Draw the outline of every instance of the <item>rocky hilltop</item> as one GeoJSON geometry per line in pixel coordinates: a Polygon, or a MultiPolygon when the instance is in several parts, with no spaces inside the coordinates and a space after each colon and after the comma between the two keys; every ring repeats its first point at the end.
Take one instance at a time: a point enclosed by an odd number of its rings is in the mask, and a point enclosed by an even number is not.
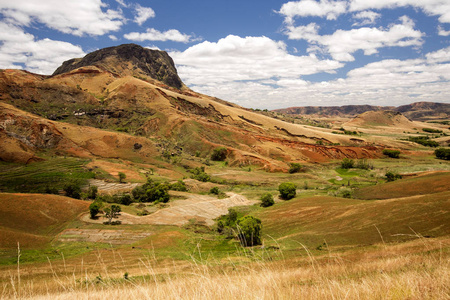
{"type": "Polygon", "coordinates": [[[82,58],[74,58],[63,63],[52,75],[56,75],[66,73],[82,67],[91,66],[95,66],[120,76],[127,75],[135,76],[139,78],[149,77],[164,83],[171,87],[178,89],[182,88],[183,84],[177,73],[173,60],[165,51],[153,50],[134,44],[125,44],[118,46],[101,49],[88,54],[82,58]]]}

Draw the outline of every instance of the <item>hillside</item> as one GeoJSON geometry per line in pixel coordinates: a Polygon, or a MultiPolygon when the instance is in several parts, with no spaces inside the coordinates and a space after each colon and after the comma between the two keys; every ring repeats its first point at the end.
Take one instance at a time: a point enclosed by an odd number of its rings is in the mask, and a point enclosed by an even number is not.
{"type": "Polygon", "coordinates": [[[384,126],[389,127],[398,127],[411,129],[416,125],[400,113],[392,111],[369,111],[361,114],[352,119],[352,120],[343,124],[347,126],[362,127],[384,126]]]}
{"type": "Polygon", "coordinates": [[[172,61],[165,52],[160,52],[129,44],[96,51],[81,59],[74,59],[64,63],[52,76],[43,76],[17,70],[4,70],[0,72],[0,98],[2,102],[0,116],[0,132],[5,138],[3,160],[26,162],[37,159],[39,151],[46,150],[57,151],[58,155],[67,154],[84,157],[92,156],[125,158],[138,157],[144,162],[151,163],[155,152],[175,154],[183,158],[197,156],[207,158],[215,147],[223,146],[228,149],[229,164],[236,166],[256,165],[270,171],[287,169],[290,161],[317,162],[346,157],[360,158],[378,157],[381,150],[361,138],[357,139],[345,136],[332,134],[331,130],[303,125],[292,124],[256,113],[217,99],[191,91],[179,82],[172,61]],[[147,146],[137,149],[132,149],[135,143],[147,146]],[[128,145],[122,145],[121,139],[127,140],[128,145]]]}
{"type": "Polygon", "coordinates": [[[450,117],[450,104],[446,103],[422,102],[418,102],[407,105],[403,105],[397,107],[391,106],[353,105],[320,107],[320,106],[293,107],[274,110],[276,112],[294,116],[309,115],[316,117],[340,117],[351,118],[363,113],[370,111],[393,111],[402,113],[407,118],[416,121],[438,120],[440,119],[445,120],[450,117]]]}

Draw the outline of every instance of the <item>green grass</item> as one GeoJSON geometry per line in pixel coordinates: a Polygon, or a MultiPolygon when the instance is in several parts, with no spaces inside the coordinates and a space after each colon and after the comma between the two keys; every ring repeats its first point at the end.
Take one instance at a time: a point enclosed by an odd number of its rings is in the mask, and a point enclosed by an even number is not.
{"type": "Polygon", "coordinates": [[[85,166],[90,160],[67,157],[68,158],[49,158],[44,161],[37,162],[27,165],[12,163],[0,162],[0,192],[45,193],[47,188],[61,190],[66,183],[75,181],[81,184],[87,183],[87,179],[94,178],[95,174],[87,170],[85,166]]]}

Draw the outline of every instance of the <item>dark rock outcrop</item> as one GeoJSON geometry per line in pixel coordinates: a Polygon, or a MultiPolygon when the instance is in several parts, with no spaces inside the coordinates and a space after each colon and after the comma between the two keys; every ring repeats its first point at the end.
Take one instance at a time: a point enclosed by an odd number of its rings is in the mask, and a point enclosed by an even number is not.
{"type": "Polygon", "coordinates": [[[179,89],[182,88],[183,84],[177,73],[173,60],[165,51],[147,49],[135,44],[123,44],[123,45],[101,49],[88,54],[82,58],[77,58],[66,61],[53,73],[53,76],[69,72],[76,69],[87,66],[96,66],[119,76],[130,75],[140,78],[147,76],[164,83],[169,86],[179,89]]]}

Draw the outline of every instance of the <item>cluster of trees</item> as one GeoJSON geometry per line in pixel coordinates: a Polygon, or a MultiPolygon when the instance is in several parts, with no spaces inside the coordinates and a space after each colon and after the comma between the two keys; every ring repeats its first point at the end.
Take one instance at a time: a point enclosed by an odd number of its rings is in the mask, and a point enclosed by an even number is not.
{"type": "Polygon", "coordinates": [[[239,241],[242,246],[252,246],[261,245],[262,243],[261,235],[262,231],[262,224],[260,219],[248,215],[240,218],[238,218],[238,212],[234,209],[230,208],[227,215],[224,215],[219,218],[217,226],[217,231],[221,234],[226,234],[230,237],[236,237],[239,241]]]}
{"type": "Polygon", "coordinates": [[[400,151],[398,150],[384,149],[383,151],[383,155],[385,155],[391,158],[399,158],[400,154],[400,151]]]}
{"type": "Polygon", "coordinates": [[[437,149],[436,149],[434,153],[435,153],[436,158],[446,160],[450,160],[450,149],[443,148],[439,148],[437,149]]]}

